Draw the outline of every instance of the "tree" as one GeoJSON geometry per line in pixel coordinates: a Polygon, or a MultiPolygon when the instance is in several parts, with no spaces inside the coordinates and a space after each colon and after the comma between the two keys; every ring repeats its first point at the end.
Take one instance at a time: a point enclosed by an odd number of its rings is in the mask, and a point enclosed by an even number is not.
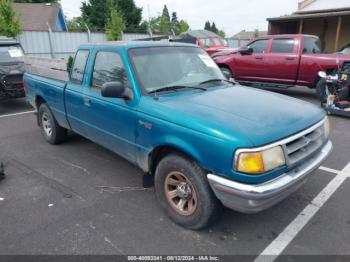
{"type": "Polygon", "coordinates": [[[81,8],[82,18],[90,28],[91,30],[96,31],[103,31],[107,22],[108,18],[108,14],[110,14],[109,6],[107,1],[95,0],[90,0],[87,2],[83,2],[81,8]]]}
{"type": "Polygon", "coordinates": [[[12,0],[0,0],[0,35],[2,35],[8,37],[16,37],[21,32],[21,28],[19,20],[16,14],[13,10],[12,5],[12,0]]]}
{"type": "Polygon", "coordinates": [[[90,0],[82,3],[81,11],[83,20],[85,21],[92,30],[99,31],[103,31],[108,21],[112,9],[117,9],[120,15],[122,16],[127,30],[133,32],[138,31],[140,27],[140,23],[142,19],[142,8],[139,8],[135,5],[134,0],[90,0]]]}
{"type": "Polygon", "coordinates": [[[170,32],[170,18],[167,6],[165,4],[163,10],[161,17],[160,24],[160,33],[165,34],[169,34],[170,32]]]}
{"type": "Polygon", "coordinates": [[[186,32],[190,30],[190,27],[188,23],[184,20],[180,20],[179,25],[179,33],[181,33],[186,32]]]}
{"type": "Polygon", "coordinates": [[[258,38],[260,34],[259,30],[257,29],[255,29],[254,32],[253,36],[254,34],[254,38],[258,38]]]}
{"type": "Polygon", "coordinates": [[[216,26],[215,22],[213,22],[211,26],[211,30],[209,30],[217,34],[219,31],[216,26]]]}
{"type": "Polygon", "coordinates": [[[57,0],[16,0],[13,2],[18,3],[57,3],[57,0]]]}
{"type": "Polygon", "coordinates": [[[171,33],[174,33],[175,35],[179,35],[180,31],[180,25],[177,17],[177,13],[175,12],[172,13],[171,24],[171,33]]]}
{"type": "Polygon", "coordinates": [[[210,31],[211,31],[211,26],[210,21],[206,21],[205,24],[204,29],[210,31]]]}
{"type": "Polygon", "coordinates": [[[223,30],[219,30],[219,32],[217,33],[220,37],[225,38],[226,35],[224,31],[223,30]]]}
{"type": "Polygon", "coordinates": [[[67,23],[68,31],[73,32],[79,32],[86,31],[86,26],[85,22],[82,17],[75,17],[77,18],[69,19],[66,18],[67,23]]]}
{"type": "Polygon", "coordinates": [[[139,26],[141,22],[142,18],[142,8],[139,8],[135,5],[134,0],[116,0],[115,5],[114,3],[114,8],[117,8],[123,17],[125,23],[126,29],[129,32],[135,32],[139,31],[140,27],[139,26]]]}
{"type": "Polygon", "coordinates": [[[122,32],[123,32],[125,28],[125,24],[123,20],[122,16],[118,10],[116,9],[112,9],[110,15],[110,17],[107,23],[106,28],[107,39],[110,41],[118,40],[122,40],[122,32]]]}

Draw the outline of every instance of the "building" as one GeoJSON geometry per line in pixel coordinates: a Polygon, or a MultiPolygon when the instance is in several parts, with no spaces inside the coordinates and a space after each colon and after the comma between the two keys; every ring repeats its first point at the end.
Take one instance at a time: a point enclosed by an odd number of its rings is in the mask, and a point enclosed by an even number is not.
{"type": "Polygon", "coordinates": [[[331,1],[327,0],[304,0],[298,4],[298,11],[290,15],[272,18],[268,18],[269,26],[268,34],[294,34],[299,33],[316,35],[320,37],[322,50],[326,52],[337,52],[341,47],[350,43],[350,27],[348,26],[350,23],[350,0],[344,0],[331,1]]]}
{"type": "Polygon", "coordinates": [[[242,40],[249,41],[253,40],[255,38],[265,36],[267,35],[267,31],[249,31],[243,30],[229,38],[230,39],[242,40]]]}
{"type": "Polygon", "coordinates": [[[237,48],[243,46],[252,40],[258,37],[266,36],[267,35],[267,31],[249,31],[243,30],[238,33],[227,39],[228,42],[230,47],[235,48],[237,48]]]}
{"type": "Polygon", "coordinates": [[[22,31],[48,31],[50,26],[51,30],[57,32],[68,31],[63,11],[60,4],[56,3],[14,3],[13,8],[15,12],[18,16],[20,20],[22,31]]]}

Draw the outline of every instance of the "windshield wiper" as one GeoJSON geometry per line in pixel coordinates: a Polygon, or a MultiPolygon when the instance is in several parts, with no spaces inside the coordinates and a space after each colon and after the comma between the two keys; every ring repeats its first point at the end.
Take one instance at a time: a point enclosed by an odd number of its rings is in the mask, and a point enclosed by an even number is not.
{"type": "Polygon", "coordinates": [[[199,86],[205,84],[213,82],[219,82],[217,81],[223,82],[232,83],[230,84],[236,85],[236,83],[232,81],[224,79],[220,79],[219,78],[215,79],[211,79],[204,81],[200,83],[199,82],[199,86]]]}
{"type": "Polygon", "coordinates": [[[188,86],[176,85],[174,86],[168,86],[153,90],[149,92],[149,94],[158,93],[156,92],[171,91],[176,91],[176,90],[189,88],[190,89],[197,89],[201,90],[206,91],[207,89],[201,87],[193,86],[188,86]]]}

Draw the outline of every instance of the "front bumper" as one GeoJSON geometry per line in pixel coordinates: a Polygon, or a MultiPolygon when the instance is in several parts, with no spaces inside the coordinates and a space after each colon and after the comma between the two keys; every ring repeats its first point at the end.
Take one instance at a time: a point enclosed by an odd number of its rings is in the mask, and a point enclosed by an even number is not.
{"type": "Polygon", "coordinates": [[[311,173],[320,166],[322,162],[326,159],[332,150],[332,145],[331,141],[328,141],[317,154],[296,168],[270,181],[260,184],[243,184],[212,174],[207,175],[208,180],[217,198],[227,207],[243,213],[256,213],[266,209],[276,204],[294,192],[309,178],[311,173]]]}

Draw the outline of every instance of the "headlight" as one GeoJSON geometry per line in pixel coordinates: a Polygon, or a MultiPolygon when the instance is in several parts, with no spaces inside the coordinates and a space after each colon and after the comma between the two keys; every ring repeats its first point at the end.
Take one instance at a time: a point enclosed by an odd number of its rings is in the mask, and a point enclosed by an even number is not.
{"type": "Polygon", "coordinates": [[[324,129],[325,137],[328,138],[329,138],[330,132],[330,123],[328,117],[326,117],[324,124],[324,129]]]}
{"type": "Polygon", "coordinates": [[[237,153],[239,154],[235,156],[236,161],[235,166],[236,171],[244,173],[253,174],[260,174],[274,169],[281,166],[285,165],[285,159],[283,151],[281,147],[277,146],[269,149],[257,152],[246,152],[242,151],[237,153]]]}

